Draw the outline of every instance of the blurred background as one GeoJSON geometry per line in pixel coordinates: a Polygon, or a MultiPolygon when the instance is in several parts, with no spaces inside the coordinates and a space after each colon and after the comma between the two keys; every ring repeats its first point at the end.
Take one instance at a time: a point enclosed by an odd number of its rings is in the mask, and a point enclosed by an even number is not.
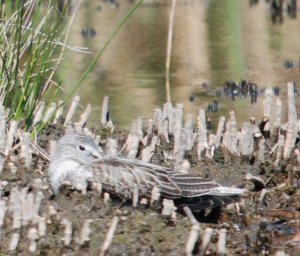
{"type": "MultiPolygon", "coordinates": [[[[300,80],[300,27],[296,0],[258,0],[177,0],[173,32],[173,43],[171,65],[171,98],[173,104],[184,103],[184,113],[197,115],[198,108],[204,108],[214,124],[220,115],[228,116],[228,111],[235,110],[238,122],[246,121],[251,116],[261,119],[264,88],[272,87],[277,95],[284,101],[286,100],[285,88],[288,81],[295,81],[295,93],[300,80]],[[241,80],[249,86],[255,84],[257,89],[257,101],[252,103],[248,92],[240,94],[241,80]]],[[[110,116],[117,126],[130,127],[132,119],[138,116],[150,118],[155,107],[162,107],[166,101],[165,86],[165,66],[169,17],[172,2],[168,0],[145,0],[113,40],[78,92],[83,106],[89,103],[93,105],[92,121],[100,120],[101,106],[104,95],[110,97],[110,116]]],[[[91,62],[96,53],[100,49],[121,20],[136,3],[131,0],[83,0],[75,18],[69,38],[69,45],[88,47],[92,54],[79,53],[66,50],[65,55],[66,65],[62,66],[63,86],[69,91],[91,62]]],[[[72,0],[71,6],[74,10],[78,1],[72,0]]]]}

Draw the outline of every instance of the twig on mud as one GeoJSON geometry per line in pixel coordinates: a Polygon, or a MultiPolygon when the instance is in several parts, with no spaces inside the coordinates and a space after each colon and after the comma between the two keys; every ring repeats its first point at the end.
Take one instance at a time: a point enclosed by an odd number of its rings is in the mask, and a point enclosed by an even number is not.
{"type": "Polygon", "coordinates": [[[33,218],[34,200],[34,195],[32,192],[28,193],[28,187],[27,189],[26,187],[22,189],[21,194],[21,198],[22,216],[22,226],[28,226],[30,222],[31,222],[33,218]]]}
{"type": "Polygon", "coordinates": [[[65,126],[70,123],[76,111],[78,105],[80,101],[80,95],[79,97],[78,95],[74,97],[68,112],[64,123],[65,126]]]}
{"type": "Polygon", "coordinates": [[[138,186],[136,186],[133,188],[133,192],[132,203],[133,208],[136,208],[138,204],[139,195],[139,191],[138,186]]]}
{"type": "Polygon", "coordinates": [[[132,159],[136,158],[138,152],[140,140],[141,142],[143,138],[142,124],[143,126],[143,119],[142,117],[138,117],[138,118],[133,120],[131,128],[130,133],[127,138],[125,145],[126,146],[125,150],[127,155],[127,157],[132,159]]]}
{"type": "Polygon", "coordinates": [[[46,232],[47,228],[46,225],[46,221],[45,217],[39,217],[38,215],[39,220],[38,221],[38,233],[39,237],[44,237],[46,236],[46,232]]]}
{"type": "MultiPolygon", "coordinates": [[[[265,183],[266,187],[273,179],[273,176],[269,177],[265,183]]],[[[277,187],[273,188],[276,189],[276,188],[277,187]]]]}
{"type": "Polygon", "coordinates": [[[258,205],[258,209],[260,209],[261,208],[263,203],[265,199],[267,194],[268,194],[269,191],[267,189],[263,189],[261,192],[258,205]]]}
{"type": "Polygon", "coordinates": [[[149,137],[150,139],[153,135],[154,129],[154,124],[152,119],[148,119],[148,124],[146,130],[146,134],[144,138],[143,137],[142,142],[144,146],[148,146],[149,137]]]}
{"type": "Polygon", "coordinates": [[[99,254],[99,256],[105,256],[109,248],[113,238],[115,232],[119,221],[119,218],[116,216],[114,216],[110,227],[108,231],[104,242],[102,246],[101,250],[99,254]]]}
{"type": "Polygon", "coordinates": [[[223,116],[222,115],[219,119],[218,126],[215,138],[215,145],[217,149],[220,146],[222,137],[223,137],[223,132],[225,124],[225,117],[223,116]]]}
{"type": "Polygon", "coordinates": [[[50,224],[53,222],[55,222],[59,217],[57,216],[59,216],[57,211],[53,205],[49,205],[48,208],[48,216],[47,223],[50,224]]]}
{"type": "Polygon", "coordinates": [[[40,101],[38,104],[38,107],[36,107],[36,110],[33,121],[33,126],[37,124],[37,123],[41,121],[42,117],[45,107],[45,103],[44,101],[40,101]]]}
{"type": "Polygon", "coordinates": [[[160,198],[160,192],[159,188],[155,187],[154,186],[151,192],[151,196],[150,205],[153,205],[153,203],[158,202],[159,202],[160,198]]]}
{"type": "Polygon", "coordinates": [[[61,223],[61,224],[65,226],[64,235],[65,236],[61,239],[66,246],[70,245],[72,238],[72,223],[65,218],[64,218],[61,223]]]}
{"type": "Polygon", "coordinates": [[[174,117],[173,113],[173,109],[172,104],[171,102],[166,102],[163,107],[162,118],[162,133],[168,143],[169,143],[169,137],[170,133],[173,133],[173,127],[170,129],[173,122],[173,117],[174,117]]]}
{"type": "MultiPolygon", "coordinates": [[[[151,144],[143,149],[141,154],[142,156],[142,161],[146,162],[150,162],[151,159],[155,151],[155,148],[158,142],[158,136],[153,136],[151,140],[151,144]]],[[[146,136],[148,136],[147,134],[146,136]]]]}
{"type": "Polygon", "coordinates": [[[38,239],[38,230],[37,232],[36,228],[30,228],[28,231],[29,247],[30,248],[28,248],[31,253],[35,253],[37,248],[36,240],[38,239]]]}
{"type": "Polygon", "coordinates": [[[297,159],[297,162],[300,163],[300,153],[299,149],[296,149],[295,148],[294,153],[297,159]]]}
{"type": "Polygon", "coordinates": [[[38,222],[40,222],[41,217],[39,216],[40,206],[41,208],[41,203],[44,198],[44,195],[42,191],[38,191],[36,194],[35,199],[34,197],[33,212],[33,216],[32,223],[34,224],[38,222]]]}
{"type": "Polygon", "coordinates": [[[279,133],[278,132],[280,128],[281,123],[282,109],[282,104],[281,100],[277,98],[276,100],[275,113],[274,129],[275,133],[279,133]]]}
{"type": "Polygon", "coordinates": [[[206,249],[207,249],[212,237],[213,233],[214,230],[211,228],[206,228],[204,233],[200,249],[201,249],[200,254],[200,256],[201,256],[205,255],[206,249]]]}
{"type": "Polygon", "coordinates": [[[84,245],[90,241],[90,233],[91,235],[90,223],[93,221],[90,219],[86,219],[84,223],[82,229],[80,237],[79,242],[80,245],[84,245]]]}
{"type": "Polygon", "coordinates": [[[77,124],[82,128],[86,125],[88,118],[91,112],[91,104],[88,104],[86,108],[82,114],[81,113],[80,119],[77,124]]]}
{"type": "Polygon", "coordinates": [[[219,232],[219,236],[217,246],[217,251],[218,255],[223,256],[226,254],[226,238],[227,230],[225,229],[221,229],[219,232]]]}
{"type": "Polygon", "coordinates": [[[9,251],[12,251],[16,250],[17,247],[19,242],[20,236],[20,234],[18,233],[13,233],[11,239],[9,246],[9,251]]]}
{"type": "Polygon", "coordinates": [[[272,107],[272,102],[273,92],[272,88],[268,87],[270,88],[266,88],[264,97],[263,102],[263,115],[269,117],[271,117],[272,107]]]}
{"type": "Polygon", "coordinates": [[[181,143],[182,126],[183,120],[183,111],[184,107],[183,104],[179,103],[176,106],[175,112],[174,129],[173,134],[174,132],[174,153],[173,151],[174,156],[179,152],[180,148],[180,147],[184,146],[181,143]]]}
{"type": "Polygon", "coordinates": [[[294,147],[297,135],[297,113],[296,109],[295,100],[294,84],[293,82],[289,82],[287,86],[288,96],[288,102],[287,100],[288,106],[288,127],[285,142],[283,155],[284,159],[288,159],[294,147]]]}
{"type": "Polygon", "coordinates": [[[189,207],[184,207],[183,209],[186,215],[192,224],[192,228],[188,239],[187,242],[185,250],[186,255],[189,256],[193,255],[192,253],[195,247],[195,245],[198,239],[200,231],[200,223],[196,220],[189,207]]]}
{"type": "Polygon", "coordinates": [[[63,106],[63,102],[61,101],[59,101],[57,105],[58,106],[59,106],[58,110],[56,112],[53,122],[53,124],[57,124],[59,121],[59,120],[63,115],[63,110],[64,112],[63,106]]]}
{"type": "Polygon", "coordinates": [[[14,139],[14,137],[16,134],[17,129],[18,125],[18,121],[11,121],[10,124],[10,126],[7,137],[6,145],[4,153],[5,156],[8,156],[12,146],[14,139]]]}
{"type": "Polygon", "coordinates": [[[33,142],[30,142],[30,144],[33,148],[33,150],[41,156],[45,160],[49,161],[50,159],[50,157],[48,153],[40,147],[37,143],[33,142]]]}
{"type": "Polygon", "coordinates": [[[105,151],[107,155],[112,156],[117,156],[118,154],[118,144],[117,140],[116,140],[112,138],[109,138],[108,137],[107,142],[105,146],[105,151]]]}
{"type": "Polygon", "coordinates": [[[108,203],[110,200],[110,194],[106,192],[103,194],[103,200],[104,204],[108,204],[108,203]]]}
{"type": "Polygon", "coordinates": [[[276,150],[278,146],[278,143],[276,143],[271,149],[269,153],[270,156],[273,155],[273,154],[276,150]]]}
{"type": "MultiPolygon", "coordinates": [[[[153,114],[153,123],[155,128],[157,132],[157,135],[163,135],[164,137],[163,130],[163,114],[161,109],[159,108],[155,108],[153,114]]],[[[167,141],[167,138],[166,139],[167,141]]]]}
{"type": "Polygon", "coordinates": [[[238,148],[238,133],[237,124],[234,111],[230,111],[229,114],[229,118],[226,124],[226,130],[223,135],[223,139],[222,142],[225,148],[232,154],[237,154],[238,148]]]}
{"type": "Polygon", "coordinates": [[[30,148],[30,134],[27,132],[23,132],[22,134],[20,133],[21,148],[21,156],[24,160],[25,162],[25,166],[28,170],[30,168],[32,161],[32,156],[30,148]]]}
{"type": "Polygon", "coordinates": [[[102,107],[101,123],[105,128],[107,125],[108,120],[109,122],[109,111],[108,109],[109,97],[105,96],[107,97],[104,97],[102,107]]]}
{"type": "Polygon", "coordinates": [[[50,121],[50,118],[51,120],[53,118],[53,114],[56,110],[57,108],[57,104],[54,102],[52,102],[50,106],[46,112],[44,117],[43,118],[43,123],[46,123],[50,121]]]}
{"type": "Polygon", "coordinates": [[[197,120],[198,128],[198,139],[197,152],[198,160],[201,160],[202,158],[201,156],[204,151],[208,148],[207,133],[206,123],[205,116],[205,110],[203,109],[199,109],[197,120]]]}
{"type": "Polygon", "coordinates": [[[276,153],[276,159],[274,163],[275,167],[276,166],[278,165],[280,160],[281,160],[283,154],[282,152],[284,147],[285,139],[284,135],[279,135],[278,140],[278,145],[276,153]]]}
{"type": "Polygon", "coordinates": [[[176,219],[176,214],[175,210],[177,209],[174,204],[174,201],[169,199],[164,198],[162,203],[163,205],[162,214],[164,217],[172,222],[174,222],[176,219]]]}
{"type": "Polygon", "coordinates": [[[196,132],[194,135],[193,122],[193,116],[192,114],[188,114],[186,117],[185,126],[184,130],[185,130],[187,138],[186,144],[185,146],[185,150],[192,150],[193,147],[195,143],[197,135],[196,136],[196,132]]]}
{"type": "Polygon", "coordinates": [[[253,125],[252,125],[248,122],[244,122],[242,126],[241,133],[241,140],[239,144],[240,150],[242,156],[249,156],[252,154],[253,150],[254,136],[254,132],[253,125]]]}
{"type": "Polygon", "coordinates": [[[13,229],[19,229],[21,226],[22,213],[21,196],[21,192],[15,187],[16,188],[12,188],[10,195],[9,202],[9,211],[11,211],[13,216],[13,229]]]}
{"type": "Polygon", "coordinates": [[[268,150],[272,150],[272,148],[269,144],[269,143],[266,142],[268,141],[265,141],[265,145],[270,149],[268,150]]]}
{"type": "Polygon", "coordinates": [[[260,162],[264,162],[265,158],[264,156],[265,152],[265,145],[267,145],[266,141],[263,137],[259,142],[258,158],[258,159],[260,162]]]}
{"type": "Polygon", "coordinates": [[[198,222],[194,216],[192,212],[189,207],[184,207],[183,209],[186,215],[190,221],[192,225],[197,224],[198,222]]]}

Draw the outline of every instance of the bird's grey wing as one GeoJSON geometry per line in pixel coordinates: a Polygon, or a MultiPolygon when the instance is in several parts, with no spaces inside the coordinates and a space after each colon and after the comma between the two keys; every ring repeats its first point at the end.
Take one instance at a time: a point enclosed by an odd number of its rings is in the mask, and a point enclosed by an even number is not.
{"type": "Polygon", "coordinates": [[[100,160],[98,160],[90,164],[89,168],[93,173],[96,178],[102,185],[105,190],[112,192],[127,198],[131,198],[134,189],[138,188],[139,195],[150,197],[153,187],[158,187],[162,197],[173,199],[184,197],[197,197],[218,191],[221,187],[219,184],[197,176],[183,175],[172,169],[142,162],[143,161],[135,161],[128,159],[105,156],[100,160]]]}
{"type": "Polygon", "coordinates": [[[138,161],[133,161],[126,159],[104,156],[103,158],[93,162],[87,167],[93,174],[96,180],[98,180],[102,185],[103,189],[116,194],[122,197],[131,198],[134,190],[137,189],[140,196],[144,196],[149,198],[154,187],[158,188],[162,196],[170,199],[182,197],[182,190],[171,177],[172,173],[173,175],[177,172],[167,168],[165,169],[158,166],[145,163],[138,161]]]}
{"type": "Polygon", "coordinates": [[[185,197],[197,197],[212,193],[212,192],[217,190],[221,188],[220,184],[217,183],[207,179],[199,177],[200,176],[194,176],[183,174],[175,174],[170,177],[177,185],[181,190],[182,192],[182,196],[185,197]]]}
{"type": "MultiPolygon", "coordinates": [[[[136,175],[140,175],[144,173],[143,177],[151,177],[155,176],[157,180],[156,186],[158,186],[163,194],[164,195],[169,198],[188,197],[196,197],[208,194],[221,193],[226,192],[226,187],[223,187],[219,184],[213,181],[197,176],[182,174],[175,170],[170,168],[158,166],[153,164],[147,163],[141,161],[128,159],[124,158],[113,158],[116,160],[121,160],[123,164],[126,163],[131,166],[136,166],[133,169],[136,175]],[[170,186],[173,187],[176,183],[176,190],[180,189],[180,193],[174,193],[174,191],[170,191],[170,186]]],[[[235,194],[240,193],[240,189],[235,189],[227,188],[227,194],[235,194]]]]}
{"type": "Polygon", "coordinates": [[[239,197],[244,193],[244,189],[227,187],[222,186],[215,182],[196,176],[193,177],[188,175],[179,174],[171,177],[171,178],[177,185],[181,189],[182,193],[182,197],[174,199],[174,202],[178,209],[181,209],[187,206],[192,210],[200,210],[208,208],[214,208],[219,207],[239,201],[239,197]]]}

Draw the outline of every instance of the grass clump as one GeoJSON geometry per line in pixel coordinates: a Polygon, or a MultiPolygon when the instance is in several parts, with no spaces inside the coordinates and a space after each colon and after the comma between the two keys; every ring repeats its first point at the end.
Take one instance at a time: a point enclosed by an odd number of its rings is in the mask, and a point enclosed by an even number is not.
{"type": "Polygon", "coordinates": [[[62,60],[63,53],[66,48],[78,51],[84,51],[84,48],[77,49],[71,47],[66,44],[68,34],[75,14],[68,18],[65,14],[67,6],[61,13],[56,7],[58,6],[58,0],[49,0],[47,6],[43,0],[17,0],[13,1],[7,0],[1,2],[0,11],[0,95],[0,102],[8,111],[8,120],[24,121],[24,128],[36,132],[40,131],[53,117],[58,108],[67,103],[92,70],[111,41],[127,20],[140,5],[144,0],[138,1],[131,10],[121,21],[104,44],[102,48],[97,52],[89,65],[71,91],[66,93],[62,101],[58,104],[54,103],[58,95],[61,91],[62,78],[57,77],[57,69],[62,60]],[[40,122],[35,122],[35,115],[42,113],[42,117],[40,122]]]}
{"type": "Polygon", "coordinates": [[[62,59],[62,54],[65,48],[65,43],[71,21],[66,21],[65,13],[60,13],[56,8],[56,1],[49,1],[46,7],[42,0],[18,0],[14,1],[6,1],[1,6],[0,51],[0,103],[9,110],[7,118],[17,120],[24,120],[27,131],[33,125],[33,118],[41,101],[50,102],[45,104],[44,115],[50,106],[52,101],[60,87],[61,81],[56,82],[53,78],[56,70],[62,59]]]}

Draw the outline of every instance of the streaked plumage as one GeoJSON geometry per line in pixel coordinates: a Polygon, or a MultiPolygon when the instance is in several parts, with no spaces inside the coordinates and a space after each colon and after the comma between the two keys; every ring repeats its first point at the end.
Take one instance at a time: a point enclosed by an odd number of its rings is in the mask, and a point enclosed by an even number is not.
{"type": "Polygon", "coordinates": [[[49,179],[51,187],[54,193],[58,193],[59,187],[64,180],[71,180],[74,186],[79,189],[85,189],[88,180],[94,180],[100,182],[105,191],[116,194],[122,198],[132,198],[134,189],[138,189],[139,196],[143,197],[150,198],[153,187],[158,187],[162,198],[173,199],[176,205],[180,207],[187,205],[193,209],[211,208],[234,202],[243,193],[244,189],[225,187],[215,182],[197,176],[193,176],[179,173],[175,170],[146,163],[141,161],[109,156],[102,154],[93,140],[84,135],[76,134],[70,134],[65,136],[58,142],[55,154],[53,156],[49,168],[49,179]]]}

